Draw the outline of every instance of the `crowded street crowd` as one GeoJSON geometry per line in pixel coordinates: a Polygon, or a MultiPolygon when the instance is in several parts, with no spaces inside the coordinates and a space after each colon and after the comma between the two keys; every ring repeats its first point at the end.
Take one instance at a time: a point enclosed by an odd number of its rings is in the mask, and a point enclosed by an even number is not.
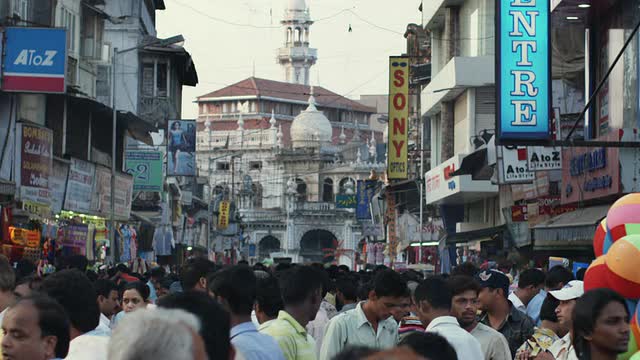
{"type": "Polygon", "coordinates": [[[96,272],[87,269],[87,260],[78,256],[65,259],[56,272],[40,277],[32,264],[24,260],[13,265],[0,255],[0,320],[2,324],[2,360],[93,359],[126,360],[235,359],[258,360],[403,359],[452,360],[560,359],[615,359],[628,348],[630,315],[624,298],[611,290],[597,289],[585,292],[582,280],[576,280],[573,273],[559,265],[548,270],[526,269],[514,275],[494,269],[480,269],[469,263],[458,266],[450,274],[426,277],[415,271],[397,272],[383,266],[357,273],[344,266],[280,264],[272,267],[244,264],[222,267],[202,258],[192,258],[176,271],[156,266],[140,274],[123,264],[96,272]]]}

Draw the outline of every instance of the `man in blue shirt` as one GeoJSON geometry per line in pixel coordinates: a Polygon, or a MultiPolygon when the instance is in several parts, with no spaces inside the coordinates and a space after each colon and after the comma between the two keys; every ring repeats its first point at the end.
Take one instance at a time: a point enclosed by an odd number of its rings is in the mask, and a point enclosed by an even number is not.
{"type": "Polygon", "coordinates": [[[545,289],[541,290],[528,304],[526,310],[526,314],[532,319],[537,326],[540,326],[540,311],[545,298],[547,297],[548,292],[561,289],[572,280],[574,280],[573,273],[561,265],[557,265],[550,269],[545,280],[545,289]]]}
{"type": "Polygon", "coordinates": [[[284,360],[284,356],[276,340],[269,336],[259,332],[251,320],[251,314],[256,298],[256,286],[257,280],[252,269],[245,265],[238,265],[215,273],[207,282],[210,294],[230,313],[230,320],[231,324],[230,337],[231,342],[237,351],[247,360],[284,360]]]}

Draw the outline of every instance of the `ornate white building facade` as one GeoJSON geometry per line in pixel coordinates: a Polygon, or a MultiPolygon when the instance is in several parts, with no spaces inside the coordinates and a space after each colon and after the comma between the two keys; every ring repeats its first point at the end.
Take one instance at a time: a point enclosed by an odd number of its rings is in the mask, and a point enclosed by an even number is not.
{"type": "Polygon", "coordinates": [[[369,179],[372,170],[382,174],[385,168],[384,150],[377,144],[382,144],[382,132],[371,131],[368,118],[376,111],[322,88],[251,78],[198,98],[200,113],[198,120],[197,151],[199,175],[208,177],[212,196],[216,201],[229,200],[234,202],[241,230],[233,226],[216,232],[216,250],[231,248],[243,249],[243,254],[258,259],[269,257],[289,258],[295,262],[332,260],[325,249],[338,247],[346,253],[338,262],[352,265],[361,237],[361,225],[352,209],[336,209],[336,196],[355,194],[357,180],[369,179]],[[308,96],[307,101],[300,101],[301,96],[308,96]],[[336,118],[328,118],[325,113],[333,114],[336,118]]]}

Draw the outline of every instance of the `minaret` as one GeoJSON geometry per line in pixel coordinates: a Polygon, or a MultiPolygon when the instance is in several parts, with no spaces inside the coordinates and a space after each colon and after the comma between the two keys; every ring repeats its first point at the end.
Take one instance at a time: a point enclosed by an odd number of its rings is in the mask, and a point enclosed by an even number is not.
{"type": "Polygon", "coordinates": [[[288,0],[288,5],[285,11],[284,18],[281,22],[283,26],[285,39],[284,46],[278,49],[277,60],[284,70],[285,78],[285,82],[307,85],[309,85],[310,67],[316,63],[317,57],[317,50],[309,47],[309,41],[310,27],[313,23],[310,16],[305,0],[288,0]]]}

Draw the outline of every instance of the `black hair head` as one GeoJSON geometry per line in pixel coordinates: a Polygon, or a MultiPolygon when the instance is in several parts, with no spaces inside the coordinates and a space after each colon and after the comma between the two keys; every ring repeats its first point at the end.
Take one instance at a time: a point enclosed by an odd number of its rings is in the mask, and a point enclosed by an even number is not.
{"type": "Polygon", "coordinates": [[[270,277],[258,279],[256,287],[256,302],[264,313],[271,318],[277,317],[279,311],[284,309],[284,307],[280,292],[278,280],[273,276],[268,276],[270,277]]]}
{"type": "Polygon", "coordinates": [[[467,291],[473,291],[477,294],[480,292],[481,288],[477,281],[473,278],[469,276],[465,275],[453,275],[446,280],[448,288],[451,292],[451,297],[456,296],[461,294],[467,291]]]}
{"type": "Polygon", "coordinates": [[[523,289],[529,286],[533,286],[536,287],[544,285],[545,281],[545,274],[541,270],[533,268],[534,269],[528,269],[522,272],[519,277],[518,284],[519,288],[523,289]]]}
{"type": "Polygon", "coordinates": [[[97,280],[94,284],[94,287],[98,296],[102,296],[106,298],[108,298],[110,293],[113,291],[118,291],[118,287],[114,281],[103,279],[99,279],[101,280],[97,280]]]}
{"type": "Polygon", "coordinates": [[[208,290],[214,294],[223,298],[228,303],[229,309],[232,313],[240,315],[250,315],[252,311],[256,296],[256,278],[252,269],[246,265],[238,265],[232,267],[226,268],[214,274],[208,282],[208,290]]]}
{"type": "Polygon", "coordinates": [[[187,291],[189,292],[170,294],[158,301],[158,306],[170,309],[182,309],[196,316],[199,320],[201,324],[200,334],[203,338],[209,359],[228,359],[231,347],[230,338],[230,318],[228,313],[213,299],[204,292],[194,291],[187,291]]]}
{"type": "Polygon", "coordinates": [[[147,301],[150,295],[150,288],[144,283],[140,281],[133,281],[135,282],[126,283],[122,288],[123,295],[126,290],[136,290],[140,295],[145,302],[147,301]]]}
{"type": "Polygon", "coordinates": [[[192,258],[187,261],[182,267],[180,272],[181,276],[181,280],[182,286],[185,291],[193,289],[200,280],[202,278],[206,278],[210,275],[216,271],[216,265],[212,262],[204,258],[192,258]]]}
{"type": "Polygon", "coordinates": [[[550,321],[555,323],[559,322],[555,311],[558,306],[560,302],[553,296],[548,293],[542,304],[539,316],[541,321],[550,321]]]}
{"type": "Polygon", "coordinates": [[[288,305],[297,305],[303,303],[319,289],[322,290],[324,285],[324,278],[321,271],[310,266],[296,266],[286,271],[280,276],[279,280],[282,298],[285,306],[288,305]]]}
{"type": "Polygon", "coordinates": [[[550,289],[554,289],[558,288],[562,285],[566,285],[567,284],[574,279],[573,273],[565,267],[560,265],[556,265],[549,270],[546,275],[545,286],[550,289]]]}
{"type": "Polygon", "coordinates": [[[100,311],[98,305],[96,292],[92,284],[86,276],[78,270],[74,269],[60,271],[47,276],[42,283],[40,291],[57,301],[65,311],[70,320],[71,325],[82,334],[93,330],[98,326],[99,322],[100,311]]]}
{"type": "Polygon", "coordinates": [[[400,346],[406,346],[410,348],[419,355],[427,359],[450,360],[458,360],[457,355],[455,350],[445,338],[435,333],[426,332],[413,332],[405,337],[400,343],[400,346]]]}
{"type": "Polygon", "coordinates": [[[451,310],[452,293],[444,279],[435,276],[426,279],[418,285],[414,293],[414,297],[417,304],[423,301],[427,301],[433,308],[451,310]]]}
{"type": "Polygon", "coordinates": [[[18,300],[12,307],[13,308],[22,305],[31,305],[38,311],[38,322],[42,336],[54,336],[57,338],[55,350],[55,358],[65,358],[68,354],[70,339],[70,321],[64,309],[60,304],[50,297],[40,294],[28,296],[18,300]]]}
{"type": "Polygon", "coordinates": [[[373,289],[375,292],[377,297],[409,297],[409,292],[406,281],[402,278],[400,274],[390,269],[384,269],[377,272],[373,280],[373,289]]]}
{"type": "Polygon", "coordinates": [[[611,289],[603,288],[599,288],[585,292],[581,297],[577,299],[573,312],[573,342],[578,358],[583,359],[583,358],[590,359],[590,347],[588,341],[584,338],[594,332],[596,322],[603,310],[609,303],[616,302],[620,303],[624,308],[628,319],[630,314],[625,299],[619,294],[611,289]]]}

